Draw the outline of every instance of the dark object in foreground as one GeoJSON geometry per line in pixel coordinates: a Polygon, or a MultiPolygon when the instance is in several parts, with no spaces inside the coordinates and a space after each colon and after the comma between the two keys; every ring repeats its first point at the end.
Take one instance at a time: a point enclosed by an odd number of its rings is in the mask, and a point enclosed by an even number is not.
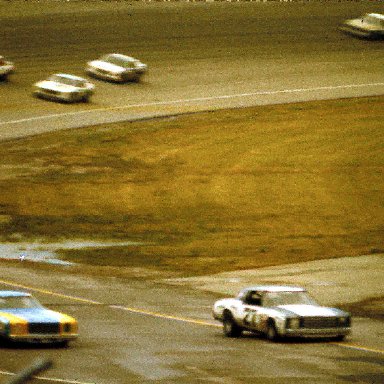
{"type": "Polygon", "coordinates": [[[45,359],[37,359],[33,364],[28,367],[24,369],[9,380],[6,384],[21,384],[25,383],[41,372],[46,370],[52,367],[53,363],[51,360],[45,359]]]}

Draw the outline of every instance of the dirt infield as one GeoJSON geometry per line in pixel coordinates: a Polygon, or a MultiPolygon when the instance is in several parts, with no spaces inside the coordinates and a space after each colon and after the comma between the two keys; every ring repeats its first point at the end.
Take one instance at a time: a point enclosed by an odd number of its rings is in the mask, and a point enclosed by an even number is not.
{"type": "Polygon", "coordinates": [[[62,250],[59,256],[65,260],[102,267],[146,268],[185,275],[202,274],[373,253],[382,251],[383,183],[383,97],[368,99],[339,100],[230,110],[132,123],[123,123],[44,135],[0,145],[2,174],[0,181],[3,241],[26,241],[41,237],[45,242],[64,240],[135,241],[133,246],[124,246],[62,250]]]}

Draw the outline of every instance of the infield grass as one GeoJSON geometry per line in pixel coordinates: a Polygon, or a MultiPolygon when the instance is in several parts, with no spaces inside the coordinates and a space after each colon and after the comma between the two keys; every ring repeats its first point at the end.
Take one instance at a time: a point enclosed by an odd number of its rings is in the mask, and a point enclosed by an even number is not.
{"type": "Polygon", "coordinates": [[[147,268],[187,275],[281,264],[309,260],[366,254],[384,251],[384,97],[370,97],[224,110],[136,122],[117,123],[51,133],[0,144],[0,226],[3,240],[43,238],[47,240],[67,239],[128,240],[138,241],[140,245],[98,249],[87,249],[62,252],[62,258],[96,266],[147,268]]]}

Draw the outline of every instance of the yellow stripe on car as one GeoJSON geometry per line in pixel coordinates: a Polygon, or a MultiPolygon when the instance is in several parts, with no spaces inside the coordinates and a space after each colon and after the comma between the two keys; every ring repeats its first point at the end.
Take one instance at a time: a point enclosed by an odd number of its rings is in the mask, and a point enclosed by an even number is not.
{"type": "Polygon", "coordinates": [[[18,316],[13,315],[9,313],[0,312],[0,317],[7,319],[9,321],[10,329],[10,336],[15,336],[28,334],[28,322],[22,318],[18,316]]]}

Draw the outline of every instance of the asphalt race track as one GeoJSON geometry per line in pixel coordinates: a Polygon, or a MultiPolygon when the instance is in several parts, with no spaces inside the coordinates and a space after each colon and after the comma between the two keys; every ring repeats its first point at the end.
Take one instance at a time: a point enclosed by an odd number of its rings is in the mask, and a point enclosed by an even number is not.
{"type": "Polygon", "coordinates": [[[250,2],[230,3],[141,3],[92,1],[88,2],[16,2],[2,2],[0,30],[2,34],[1,53],[15,62],[17,70],[8,83],[0,83],[0,136],[2,140],[56,129],[83,126],[96,123],[186,112],[207,109],[304,100],[382,94],[384,90],[383,61],[383,41],[364,41],[340,33],[337,28],[340,22],[368,11],[383,11],[384,5],[370,2],[359,2],[257,3],[250,2]],[[121,85],[95,81],[97,90],[89,105],[66,105],[34,99],[31,95],[33,84],[55,72],[65,72],[83,76],[86,62],[108,52],[121,52],[137,57],[149,65],[149,72],[142,83],[121,85]]]}
{"type": "MultiPolygon", "coordinates": [[[[341,21],[368,11],[384,12],[384,6],[378,2],[235,3],[158,3],[92,2],[45,2],[15,6],[13,2],[3,2],[0,15],[1,53],[16,63],[17,71],[8,82],[0,83],[0,138],[5,140],[52,130],[85,126],[89,124],[210,109],[315,99],[384,94],[384,46],[382,41],[365,41],[341,34],[336,27],[341,21]],[[36,99],[31,96],[32,84],[52,73],[61,71],[83,76],[85,63],[101,54],[114,51],[136,56],[149,65],[149,72],[142,83],[121,85],[95,81],[97,91],[89,104],[67,105],[36,99]]],[[[52,274],[20,268],[2,267],[0,271],[0,289],[32,289],[40,300],[54,309],[74,315],[79,320],[81,337],[66,349],[42,347],[1,347],[0,382],[4,383],[38,357],[48,357],[54,359],[54,367],[33,381],[37,383],[107,384],[130,383],[185,383],[338,384],[359,383],[380,384],[384,382],[383,322],[359,318],[353,323],[354,334],[343,343],[325,342],[302,342],[272,343],[252,335],[237,339],[224,338],[220,327],[210,318],[214,295],[142,280],[121,281],[117,279],[81,277],[63,273],[52,274]]]]}
{"type": "MultiPolygon", "coordinates": [[[[216,297],[212,295],[153,282],[136,280],[124,281],[112,278],[97,279],[63,274],[48,274],[43,271],[1,267],[0,276],[0,289],[36,289],[35,296],[52,308],[75,316],[79,319],[81,337],[66,349],[59,349],[44,347],[1,347],[0,380],[10,379],[8,374],[19,371],[39,357],[53,358],[54,368],[41,375],[51,382],[80,384],[155,383],[242,383],[291,384],[295,383],[314,384],[382,383],[384,358],[382,322],[365,319],[354,319],[353,334],[342,343],[326,341],[293,341],[281,343],[271,343],[260,337],[247,335],[239,339],[230,339],[223,336],[221,328],[211,318],[211,306],[216,297]]],[[[47,381],[35,380],[41,384],[47,381]]]]}

